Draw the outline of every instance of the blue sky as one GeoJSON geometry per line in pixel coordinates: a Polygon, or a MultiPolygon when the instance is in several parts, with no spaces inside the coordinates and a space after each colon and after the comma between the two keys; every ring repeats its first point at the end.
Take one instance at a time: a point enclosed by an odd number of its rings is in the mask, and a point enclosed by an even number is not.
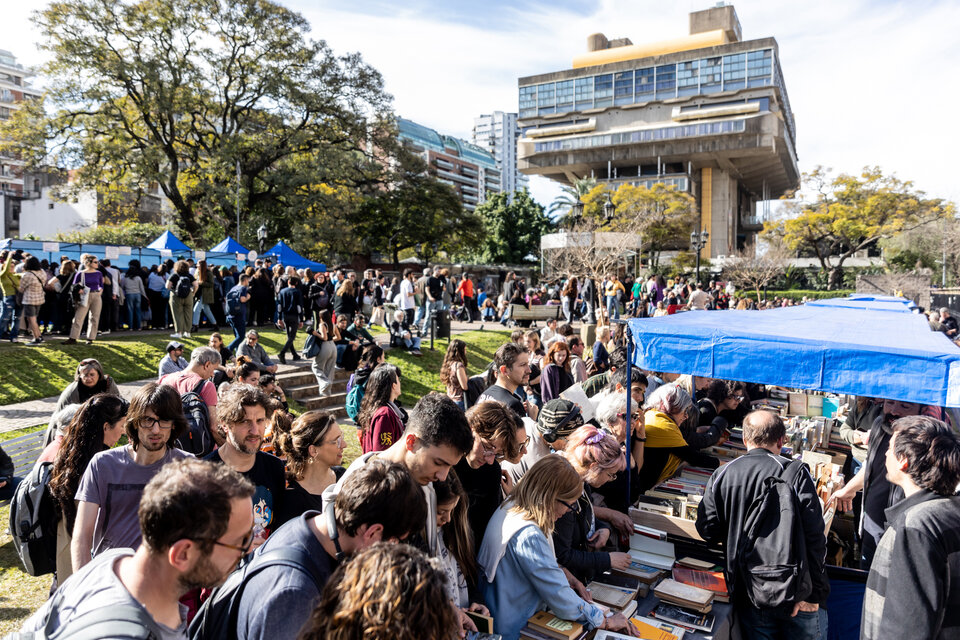
{"type": "MultiPolygon", "coordinates": [[[[930,195],[960,201],[955,157],[960,141],[956,116],[960,95],[954,72],[960,67],[960,41],[954,32],[960,21],[960,1],[944,0],[905,3],[858,0],[745,0],[734,2],[745,39],[773,36],[778,40],[783,71],[797,126],[797,149],[802,171],[819,164],[846,172],[856,172],[865,165],[878,165],[904,179],[910,179],[930,195]]],[[[400,3],[377,0],[281,0],[310,20],[314,37],[326,40],[336,52],[358,52],[383,74],[397,113],[446,133],[469,138],[474,116],[496,110],[517,111],[517,77],[569,68],[573,57],[585,50],[587,36],[595,31],[641,43],[687,35],[689,12],[714,6],[714,0],[560,0],[551,2],[488,0],[478,2],[415,0],[400,3]]],[[[4,37],[0,44],[29,64],[41,60],[34,46],[36,35],[28,20],[30,2],[6,7],[4,37]]],[[[536,178],[531,185],[534,196],[546,205],[557,192],[556,185],[536,178]]]]}

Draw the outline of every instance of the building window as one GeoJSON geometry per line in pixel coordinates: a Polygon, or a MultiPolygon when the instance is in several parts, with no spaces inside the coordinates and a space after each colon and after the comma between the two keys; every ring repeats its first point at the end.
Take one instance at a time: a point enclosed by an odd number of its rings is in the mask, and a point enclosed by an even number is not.
{"type": "Polygon", "coordinates": [[[636,102],[644,102],[654,98],[654,82],[655,70],[651,68],[640,69],[635,71],[635,96],[636,102]]]}
{"type": "Polygon", "coordinates": [[[538,114],[550,114],[555,112],[555,88],[554,83],[538,84],[538,97],[537,101],[538,107],[538,114]]]}
{"type": "Polygon", "coordinates": [[[594,106],[598,108],[611,106],[613,102],[613,74],[595,75],[594,82],[594,106]]]}
{"type": "Polygon", "coordinates": [[[556,105],[558,113],[570,112],[574,108],[574,80],[568,80],[556,83],[556,105]]]}
{"type": "Polygon", "coordinates": [[[677,64],[677,78],[678,96],[682,97],[696,95],[699,93],[699,60],[695,60],[677,64]]]}
{"type": "Polygon", "coordinates": [[[634,99],[634,74],[632,71],[616,73],[614,77],[614,103],[617,105],[624,105],[633,103],[634,99]]]}
{"type": "Polygon", "coordinates": [[[764,50],[751,52],[747,54],[747,83],[749,87],[766,86],[772,84],[772,49],[766,49],[764,50]]]}
{"type": "Polygon", "coordinates": [[[49,210],[53,210],[55,208],[55,204],[53,202],[49,202],[51,203],[48,203],[48,208],[49,210]]]}
{"type": "Polygon", "coordinates": [[[722,77],[721,73],[722,67],[721,57],[714,57],[700,60],[700,90],[701,94],[709,94],[721,91],[722,87],[722,77]]]}
{"type": "Polygon", "coordinates": [[[676,97],[676,65],[664,65],[656,68],[656,98],[659,100],[676,97]]]}
{"type": "Polygon", "coordinates": [[[594,76],[575,79],[575,106],[576,110],[593,109],[594,87],[594,76]]]}
{"type": "Polygon", "coordinates": [[[734,55],[723,56],[723,88],[725,91],[741,89],[746,86],[745,78],[746,76],[746,54],[736,54],[734,55]]]}
{"type": "Polygon", "coordinates": [[[519,91],[519,115],[521,118],[537,116],[537,88],[535,84],[534,86],[521,87],[519,91]]]}

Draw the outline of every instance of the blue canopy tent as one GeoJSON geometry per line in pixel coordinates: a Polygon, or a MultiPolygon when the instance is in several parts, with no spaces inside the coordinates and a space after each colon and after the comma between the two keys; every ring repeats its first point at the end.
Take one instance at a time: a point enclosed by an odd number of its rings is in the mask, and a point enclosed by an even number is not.
{"type": "Polygon", "coordinates": [[[901,400],[948,407],[960,407],[960,351],[944,334],[931,331],[923,315],[886,310],[809,305],[764,311],[696,311],[656,318],[629,320],[635,346],[633,364],[644,369],[847,394],[901,400]]]}
{"type": "Polygon", "coordinates": [[[152,249],[159,251],[162,250],[169,250],[173,252],[189,252],[192,250],[181,241],[170,231],[165,231],[145,248],[152,249]]]}
{"type": "Polygon", "coordinates": [[[228,235],[225,239],[209,250],[212,252],[217,252],[239,254],[248,254],[250,251],[230,236],[228,235]]]}
{"type": "Polygon", "coordinates": [[[834,298],[822,300],[815,300],[807,302],[807,306],[842,308],[885,311],[904,313],[911,313],[919,307],[912,301],[905,298],[892,296],[879,296],[859,295],[854,294],[847,298],[834,298]]]}
{"type": "Polygon", "coordinates": [[[291,266],[295,268],[309,268],[316,272],[326,272],[326,264],[315,262],[303,257],[287,245],[281,240],[264,254],[264,256],[271,256],[276,258],[279,263],[285,266],[291,266]]]}

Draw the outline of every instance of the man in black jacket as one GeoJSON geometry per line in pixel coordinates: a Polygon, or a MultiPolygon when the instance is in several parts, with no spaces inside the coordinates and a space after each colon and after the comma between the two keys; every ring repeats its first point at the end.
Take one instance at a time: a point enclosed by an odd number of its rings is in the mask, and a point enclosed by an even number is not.
{"type": "Polygon", "coordinates": [[[743,437],[749,452],[716,470],[710,479],[698,511],[697,530],[707,542],[723,542],[726,551],[729,582],[732,593],[732,602],[744,636],[747,640],[779,636],[798,640],[826,638],[826,615],[818,609],[827,600],[829,585],[825,571],[825,540],[822,513],[814,482],[804,464],[796,463],[787,468],[791,461],[779,455],[786,436],[785,426],[778,415],[769,411],[758,410],[749,414],[743,424],[743,437]],[[751,604],[737,584],[738,553],[745,519],[752,503],[762,492],[766,478],[781,476],[795,491],[800,503],[800,518],[806,554],[806,568],[809,573],[812,589],[801,601],[791,602],[774,609],[758,609],[751,604]]]}

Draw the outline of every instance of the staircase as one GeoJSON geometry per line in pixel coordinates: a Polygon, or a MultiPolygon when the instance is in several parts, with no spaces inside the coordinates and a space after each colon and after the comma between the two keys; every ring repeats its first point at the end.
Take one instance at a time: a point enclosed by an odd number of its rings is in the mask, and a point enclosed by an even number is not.
{"type": "Polygon", "coordinates": [[[276,381],[283,389],[287,397],[296,401],[308,410],[321,409],[332,412],[341,421],[347,417],[345,407],[347,393],[346,388],[351,372],[339,369],[334,369],[334,378],[327,395],[321,397],[318,393],[318,386],[316,378],[309,367],[313,360],[301,360],[284,366],[283,371],[277,374],[276,381]]]}

